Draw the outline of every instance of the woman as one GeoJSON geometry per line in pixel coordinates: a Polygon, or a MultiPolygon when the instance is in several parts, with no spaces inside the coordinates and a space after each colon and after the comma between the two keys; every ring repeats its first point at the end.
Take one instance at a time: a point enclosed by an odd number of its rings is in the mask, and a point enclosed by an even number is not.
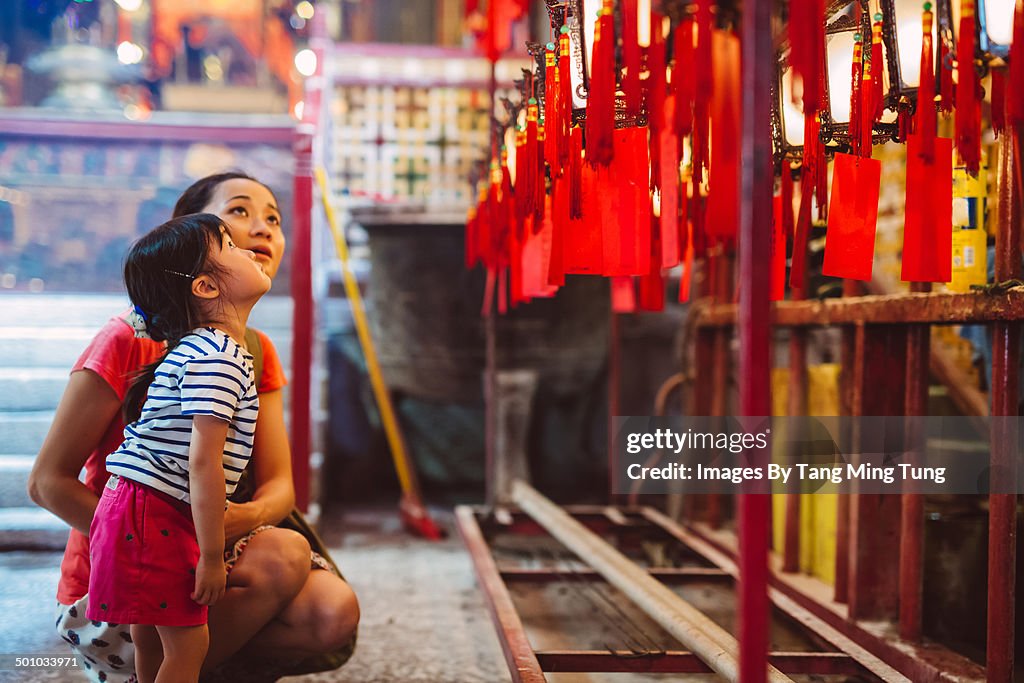
{"type": "MultiPolygon", "coordinates": [[[[360,613],[355,595],[330,561],[310,551],[310,540],[295,531],[276,527],[295,508],[290,453],[284,422],[282,394],[285,378],[274,346],[263,333],[247,334],[249,352],[263,360],[256,362],[260,403],[247,501],[230,504],[225,513],[225,537],[232,552],[227,564],[232,565],[224,597],[209,610],[210,646],[203,670],[212,677],[249,680],[337,668],[351,655],[360,613]]],[[[122,403],[132,374],[161,355],[164,347],[154,341],[136,338],[124,315],[112,318],[83,353],[74,368],[28,482],[31,499],[72,525],[58,588],[58,630],[82,658],[82,669],[95,681],[130,681],[134,670],[132,645],[122,626],[84,621],[89,576],[88,531],[106,476],[103,459],[122,442],[122,403]],[[78,479],[83,466],[87,472],[84,483],[78,479]]],[[[285,245],[276,199],[269,189],[244,173],[211,175],[196,182],[180,196],[173,216],[204,212],[215,214],[225,221],[237,246],[253,251],[265,272],[273,279],[280,265],[285,245]]]]}

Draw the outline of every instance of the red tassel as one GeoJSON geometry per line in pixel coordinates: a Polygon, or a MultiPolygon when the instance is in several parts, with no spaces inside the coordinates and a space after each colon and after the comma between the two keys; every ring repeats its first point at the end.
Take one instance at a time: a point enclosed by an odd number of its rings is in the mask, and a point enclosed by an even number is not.
{"type": "Polygon", "coordinates": [[[582,168],[583,164],[582,155],[582,130],[579,126],[571,129],[570,138],[569,167],[569,181],[570,193],[569,214],[571,219],[575,220],[583,217],[583,185],[582,168]]]}
{"type": "Polygon", "coordinates": [[[934,159],[934,155],[936,131],[936,114],[934,96],[935,87],[934,80],[934,59],[932,41],[932,34],[933,14],[929,9],[922,13],[922,49],[920,61],[920,83],[918,93],[917,111],[914,122],[915,133],[919,136],[921,155],[929,165],[934,159]]]}
{"type": "Polygon", "coordinates": [[[616,82],[614,49],[615,45],[614,25],[610,0],[604,0],[602,9],[596,23],[592,53],[592,64],[588,97],[586,121],[586,138],[587,162],[592,165],[608,166],[612,162],[613,152],[613,133],[615,125],[615,94],[616,82]]]}
{"type": "Polygon", "coordinates": [[[558,165],[560,174],[570,162],[570,134],[572,103],[570,65],[570,43],[569,30],[567,26],[562,26],[558,46],[557,79],[559,90],[558,107],[556,111],[556,131],[558,155],[558,165]]]}
{"type": "Polygon", "coordinates": [[[709,122],[710,103],[714,88],[712,48],[712,30],[713,24],[712,7],[714,0],[699,0],[697,12],[697,32],[695,54],[696,78],[696,89],[694,95],[694,149],[693,158],[694,162],[693,173],[699,182],[703,182],[703,172],[708,168],[709,122]]]}
{"type": "Polygon", "coordinates": [[[467,220],[465,229],[464,248],[464,264],[467,269],[472,269],[479,260],[479,256],[476,250],[478,226],[478,205],[470,206],[467,216],[467,220]]]}
{"type": "Polygon", "coordinates": [[[546,163],[551,167],[553,178],[560,174],[560,168],[558,164],[557,135],[557,110],[560,104],[560,89],[557,80],[557,70],[553,43],[548,43],[545,53],[544,116],[545,139],[544,156],[546,163]]]}
{"type": "Polygon", "coordinates": [[[671,89],[675,96],[676,104],[673,124],[680,141],[691,133],[693,128],[693,109],[695,94],[695,77],[694,20],[686,17],[676,29],[673,42],[674,62],[671,80],[671,89]]]}
{"type": "Polygon", "coordinates": [[[517,174],[517,189],[523,193],[523,205],[525,214],[533,214],[536,210],[536,194],[538,159],[541,158],[538,139],[538,108],[535,98],[530,98],[528,102],[525,143],[517,157],[517,168],[521,156],[522,168],[517,174]]]}
{"type": "Polygon", "coordinates": [[[782,164],[781,195],[781,226],[784,236],[788,239],[792,237],[794,230],[793,195],[793,177],[792,168],[789,162],[784,160],[782,164]]]}
{"type": "Polygon", "coordinates": [[[872,87],[872,99],[873,106],[872,119],[877,122],[881,117],[886,106],[884,90],[884,76],[885,66],[883,60],[882,25],[882,16],[879,12],[874,17],[872,28],[871,61],[872,87]]]}
{"type": "MultiPolygon", "coordinates": [[[[660,168],[661,132],[665,125],[666,118],[669,114],[665,111],[666,86],[665,44],[661,29],[663,16],[652,11],[650,20],[651,26],[651,39],[648,51],[648,68],[649,74],[646,80],[646,110],[651,134],[649,139],[652,170],[660,168]]],[[[651,187],[656,190],[659,186],[660,174],[656,171],[651,173],[651,187]]]]}
{"type": "Polygon", "coordinates": [[[525,130],[517,130],[515,137],[516,153],[515,162],[516,180],[514,184],[515,208],[517,220],[524,221],[531,213],[531,209],[528,205],[530,194],[526,190],[527,182],[526,161],[527,154],[526,150],[527,134],[525,130]]]}
{"type": "Polygon", "coordinates": [[[799,77],[802,87],[802,100],[804,112],[815,112],[819,109],[822,97],[821,87],[824,58],[825,37],[824,33],[825,15],[825,0],[805,0],[790,3],[789,33],[791,46],[790,61],[794,75],[799,77]]]}
{"type": "Polygon", "coordinates": [[[719,30],[714,32],[714,72],[715,86],[711,105],[715,123],[711,130],[711,145],[712,163],[709,173],[708,217],[706,229],[709,234],[731,243],[736,239],[739,221],[740,191],[739,184],[740,142],[735,132],[740,129],[742,114],[742,89],[740,67],[741,60],[739,38],[730,32],[719,30]]]}
{"type": "Polygon", "coordinates": [[[862,156],[871,157],[873,149],[873,142],[872,138],[875,108],[874,95],[874,84],[873,72],[874,66],[870,61],[862,60],[862,69],[863,75],[860,94],[861,100],[859,108],[860,120],[858,131],[861,137],[859,146],[862,156]]]}
{"type": "Polygon", "coordinates": [[[940,92],[939,111],[945,115],[947,115],[953,111],[954,105],[953,64],[953,56],[949,49],[946,40],[940,40],[940,63],[939,80],[940,92]]]}
{"type": "Polygon", "coordinates": [[[534,207],[534,217],[535,223],[543,220],[545,208],[546,189],[545,161],[543,156],[540,152],[544,147],[546,131],[544,126],[538,126],[538,153],[536,157],[536,161],[537,165],[536,170],[534,192],[535,192],[534,207]]]}
{"type": "Polygon", "coordinates": [[[861,35],[857,33],[854,37],[855,43],[851,71],[850,113],[847,132],[850,139],[854,154],[860,154],[861,137],[860,133],[861,117],[860,111],[862,102],[861,88],[863,79],[862,64],[863,59],[861,35]]]}
{"type": "Polygon", "coordinates": [[[638,41],[638,0],[620,0],[620,4],[622,20],[622,56],[624,69],[622,79],[622,86],[625,97],[626,111],[630,116],[636,116],[640,113],[641,94],[640,75],[642,58],[641,51],[638,41]]]}
{"type": "Polygon", "coordinates": [[[975,37],[975,0],[961,0],[961,16],[958,34],[957,53],[957,67],[958,81],[956,91],[956,144],[959,157],[970,175],[977,176],[980,165],[980,104],[977,91],[978,87],[976,73],[974,69],[975,37]]]}
{"type": "Polygon", "coordinates": [[[1005,89],[1005,76],[1003,70],[999,69],[992,69],[991,74],[991,114],[992,126],[995,134],[998,138],[1005,130],[1006,126],[1005,89]]]}
{"type": "Polygon", "coordinates": [[[1015,127],[1020,127],[1024,122],[1024,3],[1018,2],[1015,10],[1013,31],[1012,54],[1009,66],[1009,74],[1008,93],[1006,101],[1006,113],[1009,124],[1015,127]]]}
{"type": "Polygon", "coordinates": [[[501,160],[500,164],[501,176],[501,200],[504,218],[509,224],[510,232],[514,232],[518,241],[522,241],[524,226],[523,222],[517,219],[516,209],[510,170],[507,164],[508,154],[504,147],[501,151],[501,160]]]}

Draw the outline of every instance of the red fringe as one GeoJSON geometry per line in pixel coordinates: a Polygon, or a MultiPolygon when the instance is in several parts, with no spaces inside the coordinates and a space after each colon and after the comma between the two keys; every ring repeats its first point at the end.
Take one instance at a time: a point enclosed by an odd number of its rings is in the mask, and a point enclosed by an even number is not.
{"type": "Polygon", "coordinates": [[[596,23],[594,44],[592,52],[593,64],[591,69],[590,86],[588,97],[586,123],[586,136],[587,162],[592,165],[609,166],[613,157],[613,134],[615,123],[615,96],[616,80],[614,55],[615,39],[613,19],[609,0],[604,0],[604,6],[596,23]]]}
{"type": "MultiPolygon", "coordinates": [[[[1006,115],[1010,125],[1017,127],[1024,123],[1024,58],[1019,57],[1015,59],[1011,57],[1009,67],[1009,83],[1007,84],[1006,115]]],[[[1012,47],[1019,52],[1024,51],[1024,4],[1017,3],[1014,20],[1012,47]]]]}
{"type": "MultiPolygon", "coordinates": [[[[794,75],[799,76],[802,86],[803,111],[815,112],[819,109],[823,94],[821,88],[823,67],[825,59],[824,51],[825,41],[824,29],[825,17],[825,0],[805,0],[790,3],[789,33],[791,46],[790,61],[794,75]]],[[[794,98],[798,92],[794,89],[794,98]]]]}
{"type": "Polygon", "coordinates": [[[980,105],[977,78],[974,68],[975,38],[975,0],[961,0],[961,16],[958,34],[957,55],[957,65],[958,81],[956,91],[956,143],[959,157],[970,175],[976,176],[980,166],[980,105]]]}
{"type": "Polygon", "coordinates": [[[583,185],[582,168],[583,164],[582,155],[582,129],[578,127],[573,127],[570,134],[569,171],[569,177],[568,181],[570,190],[569,213],[571,219],[576,220],[583,218],[583,185]]]}
{"type": "Polygon", "coordinates": [[[992,127],[996,136],[1000,136],[1005,131],[1006,125],[1005,79],[1004,71],[1000,69],[991,69],[991,115],[992,127]]]}
{"type": "Polygon", "coordinates": [[[502,176],[501,183],[501,198],[503,213],[510,226],[510,231],[514,226],[514,230],[517,240],[522,241],[524,236],[524,222],[518,219],[517,215],[510,170],[507,164],[507,151],[503,149],[501,153],[501,163],[500,167],[502,176]]]}
{"type": "Polygon", "coordinates": [[[638,0],[620,0],[619,4],[622,17],[622,57],[624,69],[622,79],[623,90],[625,97],[627,115],[634,116],[639,114],[641,107],[641,90],[640,75],[642,59],[641,49],[639,45],[637,32],[638,24],[638,0]]]}
{"type": "Polygon", "coordinates": [[[917,110],[914,120],[914,129],[921,141],[921,156],[930,164],[934,159],[934,155],[936,131],[936,114],[934,96],[935,89],[934,58],[932,40],[932,32],[933,14],[929,10],[922,13],[922,48],[920,62],[920,77],[918,95],[917,110]]]}
{"type": "Polygon", "coordinates": [[[863,75],[860,94],[861,100],[859,109],[860,123],[858,130],[861,137],[859,146],[862,156],[871,157],[873,150],[873,141],[872,137],[873,129],[875,106],[874,96],[875,92],[874,83],[874,65],[870,62],[862,60],[862,69],[863,75]]]}
{"type": "Polygon", "coordinates": [[[545,53],[545,75],[544,122],[545,134],[544,157],[547,164],[551,167],[553,176],[561,175],[558,163],[557,136],[557,123],[560,95],[554,50],[549,48],[545,53]]]}
{"type": "Polygon", "coordinates": [[[536,209],[536,193],[538,161],[540,154],[538,139],[538,108],[535,103],[528,105],[527,112],[526,141],[517,158],[517,186],[523,193],[524,216],[535,213],[536,209]],[[522,166],[518,169],[520,156],[522,161],[522,166]]]}
{"type": "Polygon", "coordinates": [[[479,256],[477,252],[478,212],[478,205],[473,205],[468,211],[464,237],[464,264],[466,269],[472,269],[479,260],[479,256]]]}
{"type": "Polygon", "coordinates": [[[673,42],[674,64],[672,71],[671,88],[675,96],[676,105],[673,125],[681,143],[683,138],[691,134],[693,127],[693,109],[695,94],[695,53],[693,39],[695,21],[691,18],[686,18],[676,29],[673,42]]]}
{"type": "Polygon", "coordinates": [[[940,40],[940,70],[939,74],[940,96],[939,109],[941,113],[947,115],[953,111],[954,105],[954,88],[952,76],[953,72],[953,68],[952,64],[953,56],[948,47],[946,41],[940,40]]]}
{"type": "Polygon", "coordinates": [[[651,185],[652,189],[658,189],[660,176],[656,169],[660,169],[661,137],[660,133],[665,126],[667,112],[665,111],[666,89],[665,41],[661,31],[662,15],[652,11],[650,20],[651,26],[651,39],[647,61],[649,73],[646,83],[647,91],[645,100],[650,132],[651,185]]]}
{"type": "Polygon", "coordinates": [[[570,67],[570,41],[568,28],[563,26],[564,31],[560,35],[557,67],[558,71],[557,80],[560,93],[556,113],[558,164],[561,173],[570,162],[570,134],[572,103],[570,67]]]}

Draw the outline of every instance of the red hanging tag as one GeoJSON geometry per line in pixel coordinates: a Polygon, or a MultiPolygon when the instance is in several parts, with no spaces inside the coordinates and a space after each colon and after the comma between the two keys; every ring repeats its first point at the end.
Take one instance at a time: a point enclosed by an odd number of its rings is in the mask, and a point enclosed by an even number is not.
{"type": "Polygon", "coordinates": [[[557,123],[560,94],[560,87],[556,65],[555,44],[549,42],[546,47],[545,54],[544,112],[544,123],[545,133],[544,156],[546,163],[550,166],[553,178],[560,174],[560,169],[558,161],[557,136],[557,123]]]}
{"type": "Polygon", "coordinates": [[[999,69],[991,69],[991,114],[992,128],[997,138],[1005,131],[1006,125],[1005,82],[1005,75],[1003,70],[999,69]]]}
{"type": "MultiPolygon", "coordinates": [[[[713,62],[713,20],[712,7],[714,0],[698,0],[696,19],[694,117],[694,127],[692,144],[693,176],[699,183],[703,182],[709,161],[709,122],[711,102],[718,79],[713,62]]],[[[734,67],[738,71],[739,55],[736,51],[734,67]]]]}
{"type": "Polygon", "coordinates": [[[811,224],[811,209],[813,190],[813,178],[806,166],[801,179],[801,195],[798,215],[795,227],[792,250],[792,262],[790,274],[790,287],[796,292],[803,292],[806,288],[807,256],[808,240],[811,224]]]}
{"type": "Polygon", "coordinates": [[[619,4],[622,21],[622,34],[621,38],[623,67],[622,82],[627,114],[635,117],[640,112],[641,96],[640,75],[642,58],[640,46],[638,42],[638,0],[619,0],[619,4]]]}
{"type": "Polygon", "coordinates": [[[649,269],[648,273],[637,278],[638,292],[638,306],[639,310],[655,312],[664,310],[665,300],[665,283],[661,271],[660,265],[662,258],[660,231],[658,219],[652,216],[652,223],[650,227],[651,236],[650,243],[651,248],[649,269]]]}
{"type": "Polygon", "coordinates": [[[613,133],[615,125],[615,91],[616,87],[615,48],[615,39],[611,0],[603,0],[603,5],[596,23],[592,53],[593,64],[591,68],[586,117],[586,159],[589,164],[605,166],[611,163],[613,152],[613,133]]]}
{"type": "Polygon", "coordinates": [[[822,273],[828,276],[860,280],[871,280],[878,205],[881,163],[877,160],[836,153],[834,164],[828,223],[822,273]]]}
{"type": "Polygon", "coordinates": [[[738,37],[729,32],[716,30],[713,38],[714,56],[713,60],[715,83],[711,105],[712,120],[711,131],[711,149],[712,161],[709,180],[707,235],[731,242],[735,240],[739,219],[739,182],[740,138],[735,134],[740,128],[741,87],[740,80],[740,46],[738,37]]]}
{"type": "Polygon", "coordinates": [[[975,41],[975,0],[961,0],[961,15],[958,33],[957,50],[956,125],[956,143],[958,155],[970,176],[977,176],[980,166],[980,101],[978,90],[977,76],[974,67],[975,41]]]}
{"type": "Polygon", "coordinates": [[[542,219],[545,224],[545,229],[550,223],[552,239],[551,253],[548,265],[547,281],[548,285],[560,287],[565,284],[564,254],[565,244],[565,225],[560,225],[554,220],[553,203],[551,197],[547,197],[545,203],[546,209],[542,219]]]}
{"type": "Polygon", "coordinates": [[[907,144],[906,210],[901,280],[924,282],[949,282],[952,278],[952,140],[938,137],[933,141],[934,153],[930,162],[925,159],[922,147],[924,143],[920,135],[910,135],[907,144]]]}
{"type": "Polygon", "coordinates": [[[636,297],[633,278],[628,276],[616,276],[611,279],[611,305],[613,313],[631,313],[636,311],[636,297]]]}
{"type": "MultiPolygon", "coordinates": [[[[659,176],[660,198],[660,226],[661,258],[660,267],[669,269],[680,262],[679,221],[679,185],[680,181],[679,170],[678,145],[674,130],[665,126],[660,132],[658,167],[654,168],[652,159],[652,176],[659,176]]],[[[666,108],[670,110],[674,97],[667,99],[666,108]]]]}
{"type": "Polygon", "coordinates": [[[571,215],[572,192],[576,189],[570,180],[562,179],[556,189],[569,194],[569,217],[564,245],[564,262],[565,272],[571,274],[602,274],[604,270],[604,257],[602,235],[602,218],[600,206],[601,198],[601,189],[598,185],[598,175],[603,172],[586,165],[582,170],[579,192],[583,199],[584,212],[576,218],[571,215]]]}
{"type": "Polygon", "coordinates": [[[696,257],[701,257],[705,256],[708,239],[705,230],[705,213],[708,205],[700,193],[700,185],[696,178],[691,178],[689,203],[691,220],[690,228],[691,240],[696,257]]]}
{"type": "Polygon", "coordinates": [[[773,218],[771,226],[771,236],[769,252],[769,267],[770,271],[769,296],[769,301],[777,301],[785,299],[785,285],[786,239],[783,216],[784,210],[784,199],[781,194],[773,196],[773,218]]]}
{"type": "Polygon", "coordinates": [[[478,205],[472,205],[468,211],[464,237],[464,264],[467,269],[472,269],[479,260],[479,254],[477,251],[478,229],[478,219],[477,217],[479,209],[478,205]]]}
{"type": "MultiPolygon", "coordinates": [[[[1006,108],[1006,114],[1009,124],[1015,127],[1020,127],[1024,122],[1024,59],[1011,57],[1009,67],[1009,83],[1007,87],[1006,108]]],[[[1019,53],[1024,52],[1024,3],[1017,2],[1014,15],[1013,34],[1011,53],[1019,53]]]]}
{"type": "Polygon", "coordinates": [[[523,243],[514,230],[509,232],[509,251],[510,255],[509,274],[509,300],[512,307],[516,307],[521,302],[527,301],[523,294],[522,283],[522,249],[523,243]]]}
{"type": "Polygon", "coordinates": [[[915,132],[918,137],[917,151],[929,162],[934,159],[935,151],[936,123],[936,113],[934,97],[935,88],[934,79],[934,59],[932,41],[932,33],[933,15],[926,4],[926,8],[922,15],[922,48],[920,62],[920,76],[917,107],[914,124],[915,132]]]}
{"type": "Polygon", "coordinates": [[[694,37],[695,21],[691,18],[685,18],[675,30],[673,46],[674,50],[674,65],[671,76],[671,90],[675,96],[676,107],[673,119],[666,118],[666,122],[674,120],[673,124],[680,140],[691,134],[693,127],[693,110],[695,95],[695,58],[694,37]]]}
{"type": "Polygon", "coordinates": [[[536,231],[532,229],[533,216],[529,216],[527,220],[532,228],[526,231],[527,236],[522,252],[522,284],[523,294],[527,299],[538,298],[547,298],[553,295],[558,289],[547,284],[547,273],[550,262],[551,244],[551,231],[550,226],[545,230],[542,222],[541,228],[536,231]]]}
{"type": "Polygon", "coordinates": [[[650,257],[650,230],[651,212],[648,175],[650,171],[647,150],[646,129],[633,127],[614,131],[614,163],[609,167],[607,177],[602,173],[599,181],[609,188],[610,202],[601,204],[602,209],[609,211],[602,218],[603,231],[604,267],[606,275],[642,275],[648,273],[650,257]]]}

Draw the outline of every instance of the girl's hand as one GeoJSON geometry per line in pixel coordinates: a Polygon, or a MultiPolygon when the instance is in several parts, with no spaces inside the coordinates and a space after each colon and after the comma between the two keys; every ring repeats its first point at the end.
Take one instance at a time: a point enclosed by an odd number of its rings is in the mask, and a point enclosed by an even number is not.
{"type": "Polygon", "coordinates": [[[195,588],[191,598],[200,605],[213,605],[222,597],[225,591],[226,579],[226,572],[223,556],[209,557],[201,555],[196,570],[195,588]]]}

